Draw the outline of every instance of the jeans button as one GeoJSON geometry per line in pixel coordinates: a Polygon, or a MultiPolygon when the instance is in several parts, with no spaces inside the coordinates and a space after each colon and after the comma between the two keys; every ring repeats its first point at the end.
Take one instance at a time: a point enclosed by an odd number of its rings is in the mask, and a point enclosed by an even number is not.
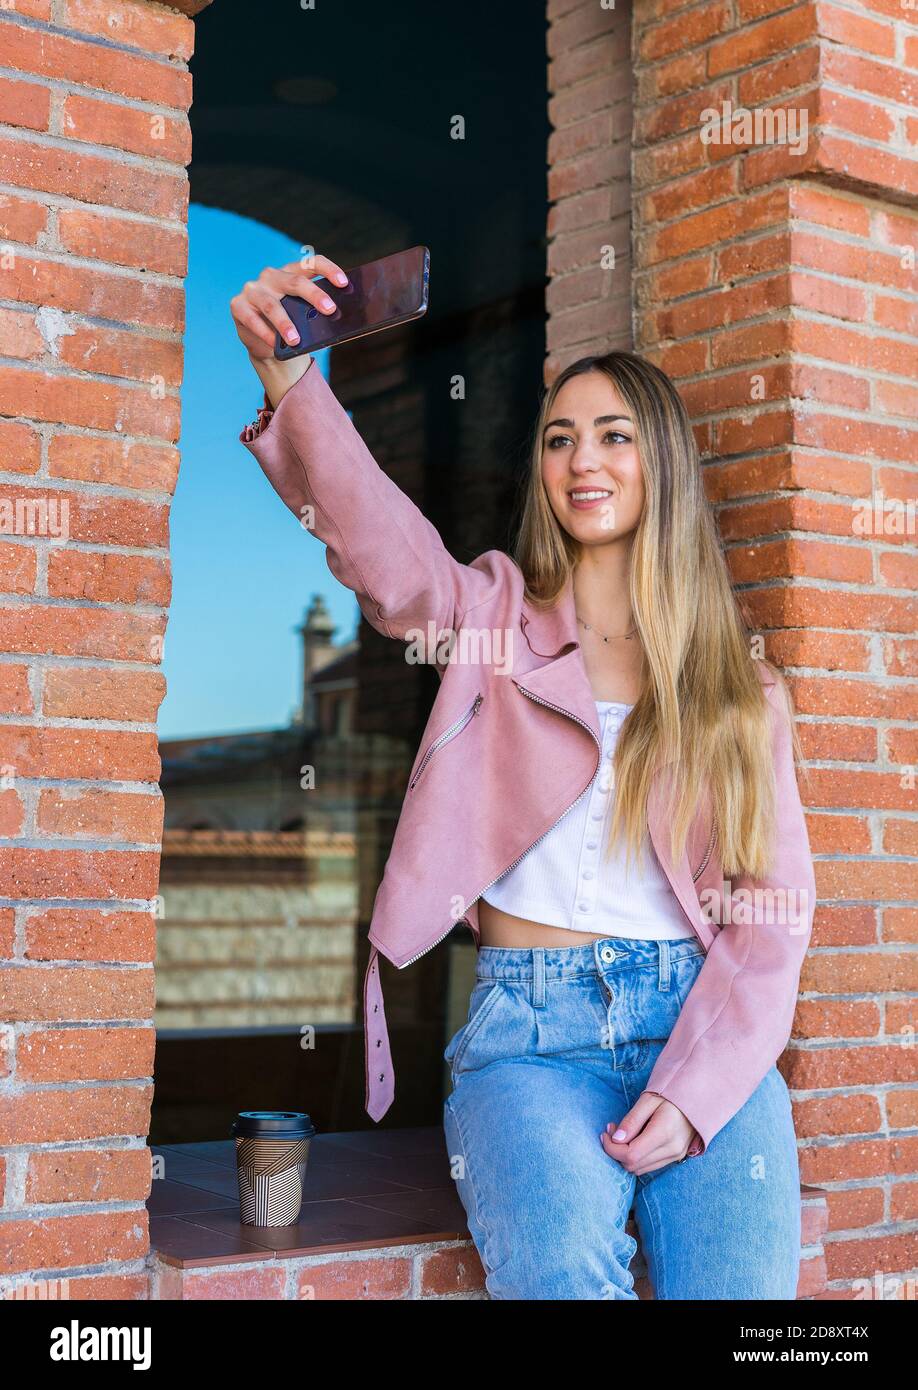
{"type": "Polygon", "coordinates": [[[611,963],[615,958],[616,953],[612,947],[606,945],[601,948],[600,953],[601,960],[605,963],[611,963]]]}

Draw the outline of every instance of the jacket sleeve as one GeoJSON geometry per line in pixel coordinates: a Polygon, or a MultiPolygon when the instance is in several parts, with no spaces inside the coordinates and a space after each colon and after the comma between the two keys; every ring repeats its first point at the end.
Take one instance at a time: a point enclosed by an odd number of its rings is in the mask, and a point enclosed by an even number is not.
{"type": "Polygon", "coordinates": [[[728,884],[731,899],[730,918],[718,931],[672,1031],[655,1064],[645,1089],[674,1103],[686,1116],[699,1135],[688,1152],[692,1157],[703,1153],[716,1134],[746,1102],[782,1053],[790,1037],[797,1000],[800,972],[812,932],[816,895],[815,876],[794,765],[790,716],[785,713],[783,693],[777,682],[769,688],[776,787],[776,840],[771,873],[762,881],[741,875],[728,884]]]}
{"type": "Polygon", "coordinates": [[[405,640],[410,628],[424,629],[432,619],[437,630],[458,630],[463,614],[486,596],[494,581],[488,566],[464,565],[449,555],[438,532],[417,507],[380,468],[314,361],[272,410],[266,394],[256,421],[242,430],[239,437],[258,462],[271,485],[307,531],[317,535],[326,546],[326,561],[333,576],[355,593],[362,612],[374,628],[389,637],[405,640]]]}

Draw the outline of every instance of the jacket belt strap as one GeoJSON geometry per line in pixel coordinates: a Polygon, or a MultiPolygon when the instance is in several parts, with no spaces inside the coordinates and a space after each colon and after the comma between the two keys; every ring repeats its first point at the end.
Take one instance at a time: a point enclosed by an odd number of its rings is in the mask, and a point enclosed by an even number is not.
{"type": "Polygon", "coordinates": [[[364,1020],[366,1087],[365,1109],[372,1119],[378,1122],[390,1107],[394,1098],[394,1072],[386,1023],[377,948],[371,944],[364,984],[364,1020]]]}

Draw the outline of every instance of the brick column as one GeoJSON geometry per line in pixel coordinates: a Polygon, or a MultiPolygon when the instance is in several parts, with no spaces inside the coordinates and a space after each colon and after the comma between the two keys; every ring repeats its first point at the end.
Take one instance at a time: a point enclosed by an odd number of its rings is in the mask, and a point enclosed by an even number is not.
{"type": "Polygon", "coordinates": [[[553,128],[549,143],[548,285],[545,379],[550,382],[562,367],[579,356],[632,347],[631,240],[631,141],[632,128],[631,1],[623,0],[614,8],[602,8],[598,0],[548,0],[548,115],[553,128]]]}
{"type": "Polygon", "coordinates": [[[154,917],[162,816],[155,722],[164,684],[158,669],[170,587],[166,521],[177,471],[188,187],[191,19],[163,6],[114,0],[21,0],[0,10],[1,61],[18,75],[1,79],[0,310],[0,819],[3,835],[0,920],[0,1297],[22,1296],[26,1282],[48,1280],[46,1297],[145,1297],[146,1211],[152,1169],[146,1141],[152,1092],[154,917]]]}
{"type": "Polygon", "coordinates": [[[637,87],[633,170],[636,346],[677,377],[694,419],[733,576],[769,655],[789,671],[811,782],[803,791],[820,892],[813,947],[804,968],[794,1040],[781,1065],[794,1095],[803,1180],[828,1189],[830,1228],[825,1240],[827,1285],[834,1296],[889,1296],[918,1264],[918,1135],[914,1008],[918,971],[915,857],[918,852],[916,561],[916,247],[918,37],[914,12],[890,0],[785,6],[760,0],[697,4],[636,0],[633,51],[637,87]],[[709,110],[727,102],[732,139],[708,142],[709,110]],[[878,493],[893,503],[884,520],[861,516],[878,493]],[[804,142],[789,126],[783,143],[779,115],[809,122],[804,142]],[[742,130],[743,113],[759,113],[760,129],[742,130]]]}

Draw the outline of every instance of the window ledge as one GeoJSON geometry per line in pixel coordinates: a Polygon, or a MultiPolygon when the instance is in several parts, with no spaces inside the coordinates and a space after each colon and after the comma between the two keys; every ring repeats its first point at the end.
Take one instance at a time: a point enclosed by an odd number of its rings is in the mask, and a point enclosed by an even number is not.
{"type": "MultiPolygon", "coordinates": [[[[153,1146],[156,1177],[149,1200],[151,1297],[155,1299],[369,1299],[486,1298],[483,1270],[469,1235],[464,1212],[452,1177],[441,1127],[335,1133],[316,1136],[311,1145],[303,1204],[297,1224],[283,1228],[243,1227],[239,1214],[234,1141],[153,1146]]],[[[801,1188],[804,1246],[798,1299],[825,1297],[826,1273],[822,1242],[827,1222],[825,1193],[815,1187],[801,1188]]],[[[632,1266],[639,1298],[654,1298],[640,1249],[632,1266]]],[[[632,1215],[627,1228],[637,1238],[632,1215]]]]}
{"type": "Polygon", "coordinates": [[[148,1203],[151,1248],[161,1261],[184,1268],[233,1261],[280,1259],[442,1240],[469,1241],[465,1215],[452,1179],[442,1130],[433,1127],[372,1132],[361,1131],[318,1135],[311,1143],[301,1213],[296,1225],[274,1228],[244,1226],[240,1219],[234,1141],[152,1146],[156,1177],[148,1203]]]}

